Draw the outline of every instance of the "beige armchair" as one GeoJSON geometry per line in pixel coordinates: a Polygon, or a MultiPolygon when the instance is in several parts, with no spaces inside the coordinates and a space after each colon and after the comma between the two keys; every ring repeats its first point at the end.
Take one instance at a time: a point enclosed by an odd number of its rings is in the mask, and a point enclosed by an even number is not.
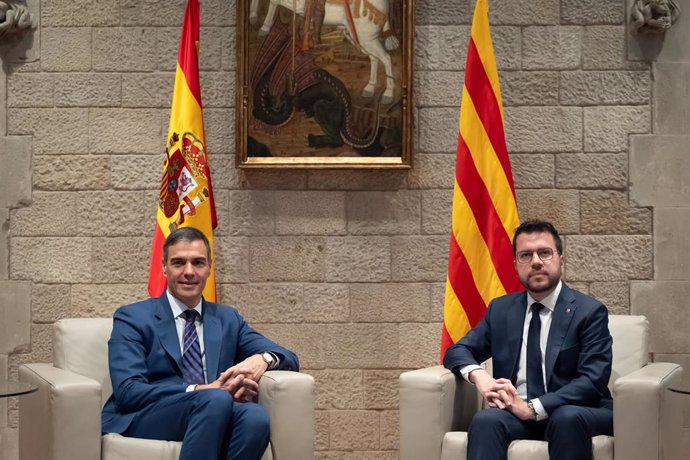
{"type": "MultiPolygon", "coordinates": [[[[112,327],[112,319],[67,319],[58,321],[54,326],[53,364],[23,364],[19,370],[19,380],[37,385],[40,391],[19,399],[19,447],[21,459],[29,460],[127,460],[136,458],[150,460],[170,460],[179,458],[181,443],[128,438],[115,434],[101,435],[101,408],[112,392],[108,368],[107,343],[112,327]]],[[[307,374],[284,371],[269,371],[260,379],[259,402],[270,414],[271,440],[262,460],[308,460],[314,458],[314,419],[315,387],[313,378],[307,374]]]]}
{"type": "MultiPolygon", "coordinates": [[[[648,346],[649,324],[644,316],[610,315],[610,331],[613,338],[613,372],[609,383],[614,399],[614,437],[598,436],[593,438],[594,460],[673,460],[681,458],[675,448],[679,443],[681,422],[679,395],[668,391],[669,387],[680,385],[682,369],[677,363],[648,363],[648,346]]],[[[466,460],[467,430],[474,413],[481,408],[482,402],[473,386],[441,366],[405,372],[400,377],[400,460],[466,460]]],[[[519,440],[511,443],[508,453],[509,460],[548,460],[548,447],[545,441],[519,440]]]]}

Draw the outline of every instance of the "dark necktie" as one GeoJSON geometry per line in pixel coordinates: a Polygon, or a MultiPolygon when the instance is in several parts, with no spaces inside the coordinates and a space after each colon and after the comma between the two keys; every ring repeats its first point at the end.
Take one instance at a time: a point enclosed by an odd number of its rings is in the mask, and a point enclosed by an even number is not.
{"type": "Polygon", "coordinates": [[[182,355],[183,367],[183,378],[186,384],[201,384],[206,383],[203,374],[203,367],[200,346],[195,324],[195,320],[199,313],[193,309],[187,309],[182,315],[186,321],[183,334],[183,351],[182,355]]]}
{"type": "Polygon", "coordinates": [[[541,321],[539,313],[544,306],[538,302],[531,305],[532,313],[532,317],[529,325],[526,355],[527,377],[527,397],[529,400],[541,397],[545,392],[542,368],[542,357],[540,345],[541,321]]]}

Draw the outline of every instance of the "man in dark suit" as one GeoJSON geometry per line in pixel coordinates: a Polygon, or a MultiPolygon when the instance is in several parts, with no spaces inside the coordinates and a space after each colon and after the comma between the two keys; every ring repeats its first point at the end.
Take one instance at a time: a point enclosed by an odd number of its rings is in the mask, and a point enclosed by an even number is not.
{"type": "Polygon", "coordinates": [[[509,294],[495,299],[490,303],[484,318],[465,337],[448,349],[444,359],[444,366],[475,385],[489,407],[477,413],[471,423],[468,435],[468,460],[507,459],[507,447],[514,439],[538,439],[549,441],[549,458],[561,460],[584,460],[592,458],[591,436],[613,434],[612,398],[607,386],[611,374],[612,356],[612,341],[608,328],[608,311],[602,303],[567,286],[561,279],[565,260],[559,235],[551,223],[540,221],[528,221],[519,226],[513,238],[514,266],[527,292],[509,294]],[[479,364],[492,357],[493,376],[489,375],[479,364]]]}
{"type": "Polygon", "coordinates": [[[194,228],[182,228],[170,233],[164,244],[163,270],[167,281],[167,290],[162,296],[122,307],[115,312],[112,333],[109,343],[109,364],[113,393],[103,408],[102,431],[140,438],[176,441],[183,441],[180,460],[260,459],[269,442],[269,415],[256,402],[259,379],[267,369],[298,370],[299,364],[295,354],[269,340],[251,328],[235,309],[205,301],[202,294],[211,266],[210,244],[204,234],[194,228]]]}

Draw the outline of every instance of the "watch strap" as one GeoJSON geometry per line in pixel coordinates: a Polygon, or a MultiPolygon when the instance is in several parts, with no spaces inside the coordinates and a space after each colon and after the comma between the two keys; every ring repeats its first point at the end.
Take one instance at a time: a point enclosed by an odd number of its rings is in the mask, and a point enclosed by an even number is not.
{"type": "Polygon", "coordinates": [[[527,404],[528,406],[532,412],[534,422],[535,420],[536,422],[538,415],[538,414],[536,410],[532,401],[528,399],[527,404]]]}
{"type": "Polygon", "coordinates": [[[265,352],[261,355],[263,359],[267,364],[267,370],[274,368],[277,363],[277,360],[274,354],[269,352],[265,352]]]}

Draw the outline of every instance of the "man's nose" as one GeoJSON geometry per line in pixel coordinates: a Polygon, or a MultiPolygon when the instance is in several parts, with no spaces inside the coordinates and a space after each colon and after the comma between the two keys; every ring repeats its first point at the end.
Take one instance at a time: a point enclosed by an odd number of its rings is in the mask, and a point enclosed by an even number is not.
{"type": "Polygon", "coordinates": [[[194,273],[193,266],[191,262],[184,264],[184,274],[187,275],[193,275],[194,273]]]}
{"type": "Polygon", "coordinates": [[[533,266],[535,265],[539,266],[543,264],[543,262],[539,256],[538,255],[537,251],[534,251],[532,254],[531,263],[533,266]]]}

